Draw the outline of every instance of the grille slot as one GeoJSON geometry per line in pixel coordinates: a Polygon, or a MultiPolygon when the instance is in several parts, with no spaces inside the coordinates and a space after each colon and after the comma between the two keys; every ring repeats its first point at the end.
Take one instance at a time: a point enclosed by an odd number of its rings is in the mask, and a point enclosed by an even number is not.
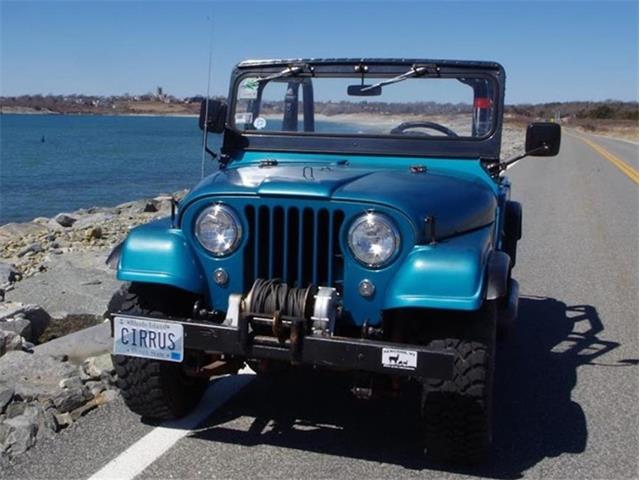
{"type": "Polygon", "coordinates": [[[339,239],[340,228],[344,220],[344,214],[341,210],[290,207],[246,206],[245,213],[249,230],[244,259],[245,267],[245,289],[249,289],[256,278],[281,278],[292,286],[303,288],[311,284],[341,287],[343,275],[343,257],[340,250],[339,239]]]}

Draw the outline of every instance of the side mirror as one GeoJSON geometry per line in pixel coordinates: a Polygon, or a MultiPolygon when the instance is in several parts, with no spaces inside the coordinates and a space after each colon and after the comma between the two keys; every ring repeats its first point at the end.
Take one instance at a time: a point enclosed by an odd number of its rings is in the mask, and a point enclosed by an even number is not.
{"type": "Polygon", "coordinates": [[[204,130],[206,124],[206,131],[213,133],[222,133],[225,127],[227,110],[227,106],[223,101],[210,99],[208,100],[203,100],[201,104],[199,119],[199,129],[204,130]]]}
{"type": "Polygon", "coordinates": [[[561,141],[561,128],[559,124],[551,122],[535,122],[529,124],[526,134],[525,151],[528,155],[535,156],[554,156],[558,154],[561,141]]]}

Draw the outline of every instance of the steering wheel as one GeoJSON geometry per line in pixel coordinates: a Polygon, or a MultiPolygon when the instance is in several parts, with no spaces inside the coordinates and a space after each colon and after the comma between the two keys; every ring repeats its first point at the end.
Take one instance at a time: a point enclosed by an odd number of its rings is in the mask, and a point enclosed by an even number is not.
{"type": "MultiPolygon", "coordinates": [[[[435,130],[444,134],[448,137],[456,138],[459,135],[445,126],[432,121],[412,121],[408,122],[404,122],[390,130],[390,134],[400,135],[404,135],[406,130],[414,128],[426,128],[435,130]]],[[[434,136],[424,132],[412,132],[411,135],[434,136]]]]}

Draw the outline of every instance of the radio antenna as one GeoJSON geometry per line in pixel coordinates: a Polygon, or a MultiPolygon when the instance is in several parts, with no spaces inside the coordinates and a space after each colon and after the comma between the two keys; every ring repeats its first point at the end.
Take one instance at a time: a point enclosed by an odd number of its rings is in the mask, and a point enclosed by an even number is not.
{"type": "Polygon", "coordinates": [[[209,43],[209,51],[207,83],[205,110],[205,124],[203,130],[202,156],[201,165],[201,179],[204,179],[205,169],[205,164],[206,154],[208,149],[207,144],[207,130],[206,119],[208,119],[208,114],[210,93],[211,81],[212,61],[213,39],[214,28],[213,13],[207,17],[211,23],[209,43]]]}

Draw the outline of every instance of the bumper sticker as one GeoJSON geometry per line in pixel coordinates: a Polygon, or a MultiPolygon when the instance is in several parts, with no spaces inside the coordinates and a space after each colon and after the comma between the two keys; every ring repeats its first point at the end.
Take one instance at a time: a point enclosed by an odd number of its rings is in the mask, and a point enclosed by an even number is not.
{"type": "Polygon", "coordinates": [[[417,367],[417,352],[415,351],[389,348],[382,348],[382,365],[387,368],[391,368],[409,370],[415,370],[417,367]]]}

